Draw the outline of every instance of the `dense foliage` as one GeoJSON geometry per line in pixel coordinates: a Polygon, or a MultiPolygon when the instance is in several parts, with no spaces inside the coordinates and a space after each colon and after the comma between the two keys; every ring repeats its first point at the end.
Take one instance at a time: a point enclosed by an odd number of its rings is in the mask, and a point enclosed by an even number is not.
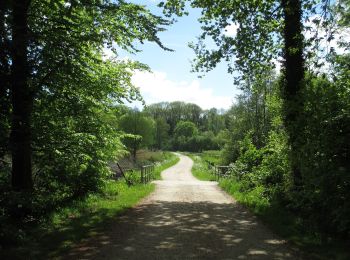
{"type": "Polygon", "coordinates": [[[38,221],[52,211],[73,200],[99,190],[111,172],[109,164],[129,152],[135,157],[139,148],[163,149],[199,152],[206,150],[222,150],[215,163],[231,164],[234,180],[230,185],[238,182],[241,193],[259,195],[266,207],[277,204],[290,213],[299,216],[302,225],[312,232],[320,233],[324,239],[330,236],[350,238],[350,79],[350,66],[349,43],[343,36],[343,31],[349,29],[349,1],[302,0],[171,0],[160,3],[166,15],[184,15],[187,3],[201,10],[202,33],[198,42],[190,44],[196,54],[193,70],[206,73],[223,60],[228,64],[228,71],[235,74],[235,82],[242,91],[229,111],[203,110],[198,105],[181,102],[165,102],[149,105],[141,112],[121,105],[124,101],[141,100],[139,91],[130,83],[134,70],[148,70],[148,66],[136,62],[117,59],[116,47],[136,53],[135,42],[153,41],[165,50],[157,35],[170,21],[153,14],[143,6],[119,0],[69,0],[0,0],[0,241],[10,244],[23,238],[22,227],[38,221]],[[281,72],[273,70],[279,58],[284,60],[281,72]],[[232,37],[224,31],[231,25],[238,29],[232,37]],[[112,51],[114,58],[108,57],[107,50],[112,51]]]}
{"type": "Polygon", "coordinates": [[[254,1],[246,0],[214,1],[168,0],[160,4],[167,15],[186,15],[187,4],[194,8],[200,8],[201,12],[202,33],[197,42],[190,44],[197,56],[193,64],[194,71],[203,72],[211,70],[221,61],[227,62],[229,72],[236,72],[236,83],[242,90],[242,94],[227,114],[229,135],[229,141],[225,143],[223,151],[223,164],[232,163],[236,178],[241,186],[241,192],[260,194],[267,206],[277,202],[288,211],[299,216],[305,227],[312,232],[319,232],[326,236],[350,237],[349,209],[350,190],[349,143],[350,138],[349,95],[349,43],[344,38],[349,28],[349,1],[284,0],[254,1]],[[275,76],[272,70],[275,66],[276,59],[284,59],[280,75],[275,76]],[[225,32],[229,26],[237,28],[235,35],[229,35],[225,32]]]}
{"type": "Polygon", "coordinates": [[[349,106],[350,94],[348,84],[344,80],[343,75],[349,65],[349,55],[336,58],[334,65],[334,73],[331,77],[311,75],[307,75],[307,87],[303,94],[305,99],[303,111],[304,120],[303,129],[299,134],[305,141],[299,148],[301,152],[300,162],[302,166],[302,188],[295,191],[290,173],[290,169],[288,136],[282,120],[283,113],[281,99],[277,88],[278,82],[271,86],[270,94],[266,98],[267,123],[265,134],[261,135],[250,123],[250,118],[261,117],[250,109],[250,105],[254,98],[246,100],[240,96],[238,104],[234,105],[228,113],[232,113],[231,122],[230,140],[222,151],[223,164],[232,163],[235,180],[241,183],[241,193],[260,192],[261,196],[271,203],[278,203],[285,206],[291,213],[301,216],[307,229],[320,232],[327,235],[348,236],[350,228],[348,218],[350,206],[348,202],[350,198],[349,187],[350,179],[349,150],[350,127],[349,106]],[[343,62],[347,61],[347,65],[343,62]]]}
{"type": "Polygon", "coordinates": [[[125,144],[132,154],[135,159],[137,150],[143,147],[150,147],[154,142],[154,129],[155,131],[154,122],[151,118],[145,116],[141,113],[137,111],[130,110],[129,112],[120,117],[118,121],[118,125],[121,130],[126,133],[122,138],[123,143],[125,144]]]}
{"type": "Polygon", "coordinates": [[[224,111],[220,111],[214,108],[208,110],[204,110],[195,104],[187,103],[178,101],[174,102],[164,102],[147,105],[143,111],[126,107],[119,107],[117,128],[125,133],[122,138],[123,142],[129,149],[129,150],[135,158],[136,151],[144,147],[152,149],[161,150],[193,151],[194,152],[217,149],[223,144],[228,136],[226,125],[227,120],[224,114],[224,111]]]}
{"type": "Polygon", "coordinates": [[[154,118],[156,125],[156,142],[153,146],[158,149],[164,148],[172,150],[189,151],[194,151],[194,152],[206,150],[218,149],[223,142],[225,135],[223,131],[226,129],[226,120],[224,116],[224,111],[220,111],[214,108],[208,110],[204,110],[195,104],[181,102],[179,101],[170,103],[166,102],[152,104],[146,107],[143,112],[154,118]]]}
{"type": "Polygon", "coordinates": [[[20,232],[24,226],[37,221],[59,207],[70,201],[101,189],[104,181],[111,173],[108,163],[116,160],[126,152],[121,140],[121,132],[117,129],[120,109],[116,105],[129,100],[141,99],[138,90],[130,83],[134,70],[148,70],[147,66],[133,61],[125,61],[117,59],[116,46],[131,52],[137,52],[135,42],[153,41],[165,50],[157,35],[170,22],[152,14],[143,6],[122,1],[103,1],[97,0],[77,1],[49,0],[45,1],[33,0],[18,1],[6,0],[0,2],[0,121],[0,243],[11,243],[24,235],[20,232]],[[114,53],[111,57],[105,53],[114,53]]]}

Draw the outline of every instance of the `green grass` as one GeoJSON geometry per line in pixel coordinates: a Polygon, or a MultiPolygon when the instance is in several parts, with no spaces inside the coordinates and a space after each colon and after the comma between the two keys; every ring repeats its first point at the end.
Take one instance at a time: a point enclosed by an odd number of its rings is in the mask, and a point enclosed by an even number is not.
{"type": "MultiPolygon", "coordinates": [[[[154,189],[154,184],[136,184],[128,187],[124,180],[110,180],[105,182],[105,185],[100,193],[91,194],[84,199],[75,201],[68,206],[59,209],[48,218],[45,223],[42,223],[28,231],[26,241],[23,245],[15,248],[0,251],[0,259],[51,259],[60,256],[82,240],[91,237],[104,230],[115,221],[116,217],[132,207],[144,197],[151,193],[154,189]]],[[[158,163],[155,169],[156,178],[160,178],[160,172],[178,162],[179,158],[175,155],[171,153],[167,153],[166,158],[162,163],[158,163]]]]}
{"type": "Polygon", "coordinates": [[[186,153],[193,161],[194,163],[192,169],[192,174],[198,179],[204,181],[215,181],[215,178],[208,168],[207,164],[200,155],[190,153],[186,153]]]}
{"type": "Polygon", "coordinates": [[[205,161],[210,162],[216,165],[222,165],[221,155],[221,151],[219,150],[209,150],[207,151],[203,151],[200,156],[205,161]]]}
{"type": "MultiPolygon", "coordinates": [[[[350,259],[349,241],[339,240],[331,240],[326,243],[322,243],[319,235],[317,234],[308,232],[306,227],[301,225],[302,219],[287,210],[279,204],[271,202],[262,195],[264,191],[263,187],[258,187],[248,192],[241,192],[241,184],[234,179],[221,179],[219,182],[219,186],[229,194],[235,198],[239,203],[245,206],[253,213],[261,219],[272,230],[281,237],[291,242],[292,244],[301,249],[306,259],[318,259],[322,260],[331,259],[337,259],[341,260],[350,259]]],[[[213,176],[208,170],[206,161],[210,161],[210,153],[206,152],[203,154],[193,154],[187,153],[187,155],[191,157],[194,162],[192,172],[195,177],[201,180],[214,180],[213,176]]]]}
{"type": "Polygon", "coordinates": [[[92,194],[84,199],[75,201],[68,206],[60,209],[55,212],[43,223],[29,231],[25,244],[16,248],[6,250],[0,258],[5,259],[44,259],[57,257],[62,254],[84,238],[92,236],[110,224],[115,217],[133,206],[142,198],[151,193],[154,189],[154,184],[149,184],[145,185],[139,184],[128,187],[124,181],[111,181],[106,182],[102,192],[97,194],[92,194]]]}
{"type": "Polygon", "coordinates": [[[244,193],[240,192],[241,185],[237,182],[232,179],[221,179],[219,183],[219,186],[224,190],[231,195],[238,201],[242,204],[249,207],[253,212],[254,213],[259,215],[260,214],[265,211],[266,208],[270,205],[268,200],[263,196],[264,189],[262,187],[258,187],[248,192],[244,193]]]}
{"type": "Polygon", "coordinates": [[[269,201],[262,196],[263,189],[262,187],[258,187],[248,192],[240,192],[241,184],[233,179],[224,179],[219,182],[219,186],[235,198],[238,202],[247,207],[278,235],[289,241],[294,245],[301,249],[306,259],[337,259],[341,260],[350,259],[349,241],[339,240],[331,240],[325,243],[321,241],[320,234],[312,233],[306,227],[302,225],[302,219],[287,210],[280,205],[269,201]]]}

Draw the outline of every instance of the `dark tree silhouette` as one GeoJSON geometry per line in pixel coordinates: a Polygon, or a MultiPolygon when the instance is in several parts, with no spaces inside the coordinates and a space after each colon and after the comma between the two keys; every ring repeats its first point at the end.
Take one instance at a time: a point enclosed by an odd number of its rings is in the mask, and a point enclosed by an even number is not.
{"type": "Polygon", "coordinates": [[[289,136],[289,140],[291,147],[291,164],[294,183],[295,186],[300,186],[302,181],[298,157],[300,156],[298,149],[300,146],[300,139],[302,128],[299,120],[302,120],[303,100],[300,94],[303,84],[305,72],[303,52],[302,17],[301,0],[283,0],[281,1],[284,17],[284,57],[285,61],[284,72],[285,74],[283,87],[285,114],[284,120],[289,136]]]}
{"type": "Polygon", "coordinates": [[[18,190],[24,190],[31,189],[33,184],[32,177],[31,142],[31,124],[30,120],[33,102],[33,98],[28,81],[29,75],[28,60],[28,12],[31,0],[24,0],[22,1],[12,1],[13,18],[12,21],[12,73],[11,78],[12,110],[12,121],[10,142],[12,155],[12,186],[18,190]]]}

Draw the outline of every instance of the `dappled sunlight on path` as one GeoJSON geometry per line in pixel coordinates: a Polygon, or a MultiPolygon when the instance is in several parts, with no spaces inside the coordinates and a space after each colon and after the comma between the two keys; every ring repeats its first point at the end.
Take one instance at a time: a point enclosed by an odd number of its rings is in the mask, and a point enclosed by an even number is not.
{"type": "Polygon", "coordinates": [[[157,187],[155,192],[121,217],[110,227],[106,227],[106,231],[96,234],[92,239],[81,244],[69,253],[68,258],[75,259],[299,259],[286,245],[284,241],[279,239],[260,223],[246,210],[218,188],[216,182],[202,182],[195,179],[190,173],[192,162],[188,157],[182,156],[180,162],[176,165],[163,172],[164,181],[157,181],[157,187]]]}

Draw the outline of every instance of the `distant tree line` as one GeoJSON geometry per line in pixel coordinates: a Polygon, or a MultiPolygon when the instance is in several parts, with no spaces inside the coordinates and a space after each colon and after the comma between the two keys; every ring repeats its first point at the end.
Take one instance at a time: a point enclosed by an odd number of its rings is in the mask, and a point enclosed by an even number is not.
{"type": "Polygon", "coordinates": [[[227,119],[223,110],[218,110],[214,108],[208,110],[204,110],[195,104],[177,101],[175,102],[163,102],[149,105],[142,111],[137,110],[124,107],[125,114],[120,117],[119,124],[119,129],[125,132],[124,143],[129,149],[132,154],[136,155],[136,150],[142,147],[146,147],[153,149],[188,151],[199,152],[205,150],[215,150],[219,149],[223,142],[223,138],[227,135],[227,119]]]}
{"type": "Polygon", "coordinates": [[[329,235],[350,238],[350,84],[349,75],[350,67],[349,42],[339,37],[338,44],[344,51],[338,55],[333,48],[320,50],[321,41],[331,42],[336,33],[350,28],[350,0],[331,1],[317,0],[263,0],[259,1],[245,0],[169,0],[160,3],[166,15],[185,15],[188,4],[203,11],[200,20],[203,30],[198,43],[191,45],[197,57],[193,65],[194,71],[207,72],[223,60],[227,62],[229,73],[238,72],[234,82],[243,91],[229,111],[203,110],[196,105],[179,102],[151,104],[140,113],[118,105],[127,100],[141,100],[139,90],[132,85],[131,78],[134,70],[149,70],[147,66],[138,62],[106,58],[104,50],[107,48],[116,54],[114,45],[130,52],[138,52],[135,42],[153,41],[166,51],[157,34],[170,24],[170,20],[154,15],[143,6],[123,1],[101,0],[70,1],[52,0],[0,0],[0,242],[10,241],[9,236],[21,237],[22,226],[41,221],[41,217],[69,202],[93,192],[97,192],[111,173],[108,163],[126,154],[126,147],[133,156],[141,148],[198,151],[221,148],[223,163],[232,164],[241,175],[240,183],[242,192],[256,192],[270,205],[277,204],[298,215],[304,227],[314,232],[322,231],[323,237],[327,239],[329,235]],[[225,28],[234,23],[238,28],[235,37],[226,36],[225,28]],[[282,72],[275,75],[273,59],[283,59],[282,72]],[[208,37],[218,48],[208,49],[206,45],[208,37]],[[317,28],[310,39],[303,38],[313,28],[317,28]],[[328,34],[322,38],[318,33],[323,30],[328,34]]]}

